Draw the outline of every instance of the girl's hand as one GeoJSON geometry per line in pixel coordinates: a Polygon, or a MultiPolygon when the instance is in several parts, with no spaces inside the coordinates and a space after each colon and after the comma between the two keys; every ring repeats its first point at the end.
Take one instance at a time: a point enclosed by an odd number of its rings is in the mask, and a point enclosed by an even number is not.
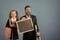
{"type": "Polygon", "coordinates": [[[10,27],[14,27],[16,25],[12,24],[11,23],[10,27]]]}
{"type": "Polygon", "coordinates": [[[11,23],[10,21],[10,27],[14,27],[15,25],[15,23],[13,22],[11,23]]]}

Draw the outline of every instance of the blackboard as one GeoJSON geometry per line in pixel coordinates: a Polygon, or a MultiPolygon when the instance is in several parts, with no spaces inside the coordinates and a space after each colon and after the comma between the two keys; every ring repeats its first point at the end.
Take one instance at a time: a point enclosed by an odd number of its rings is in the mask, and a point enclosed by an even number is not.
{"type": "Polygon", "coordinates": [[[18,33],[22,34],[27,32],[32,31],[34,30],[33,25],[32,19],[27,19],[23,21],[21,20],[16,22],[18,31],[18,33]]]}

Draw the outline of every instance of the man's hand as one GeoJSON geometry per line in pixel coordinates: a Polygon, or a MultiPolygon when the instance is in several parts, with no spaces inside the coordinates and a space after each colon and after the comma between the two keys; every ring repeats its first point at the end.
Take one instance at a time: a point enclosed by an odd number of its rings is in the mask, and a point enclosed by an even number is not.
{"type": "Polygon", "coordinates": [[[25,21],[27,19],[24,17],[20,20],[25,21]]]}
{"type": "Polygon", "coordinates": [[[36,36],[39,37],[40,36],[40,32],[36,32],[36,36]]]}

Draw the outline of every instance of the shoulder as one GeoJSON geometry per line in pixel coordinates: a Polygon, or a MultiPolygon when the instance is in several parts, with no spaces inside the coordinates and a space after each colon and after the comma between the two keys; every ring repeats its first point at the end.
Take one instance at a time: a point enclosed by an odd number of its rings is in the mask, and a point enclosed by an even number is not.
{"type": "Polygon", "coordinates": [[[21,15],[20,20],[22,17],[26,17],[26,15],[22,16],[21,15]]]}
{"type": "Polygon", "coordinates": [[[9,18],[6,23],[7,24],[9,24],[9,18]]]}
{"type": "Polygon", "coordinates": [[[9,22],[9,19],[6,21],[9,22]]]}
{"type": "Polygon", "coordinates": [[[9,27],[9,18],[6,23],[5,27],[9,27]]]}

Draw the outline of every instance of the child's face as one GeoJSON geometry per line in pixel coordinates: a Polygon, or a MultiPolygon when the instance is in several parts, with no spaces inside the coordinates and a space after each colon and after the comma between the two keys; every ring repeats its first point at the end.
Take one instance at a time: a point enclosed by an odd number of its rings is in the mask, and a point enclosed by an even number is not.
{"type": "Polygon", "coordinates": [[[11,11],[11,16],[12,18],[16,18],[16,12],[14,10],[12,13],[11,11]]]}

